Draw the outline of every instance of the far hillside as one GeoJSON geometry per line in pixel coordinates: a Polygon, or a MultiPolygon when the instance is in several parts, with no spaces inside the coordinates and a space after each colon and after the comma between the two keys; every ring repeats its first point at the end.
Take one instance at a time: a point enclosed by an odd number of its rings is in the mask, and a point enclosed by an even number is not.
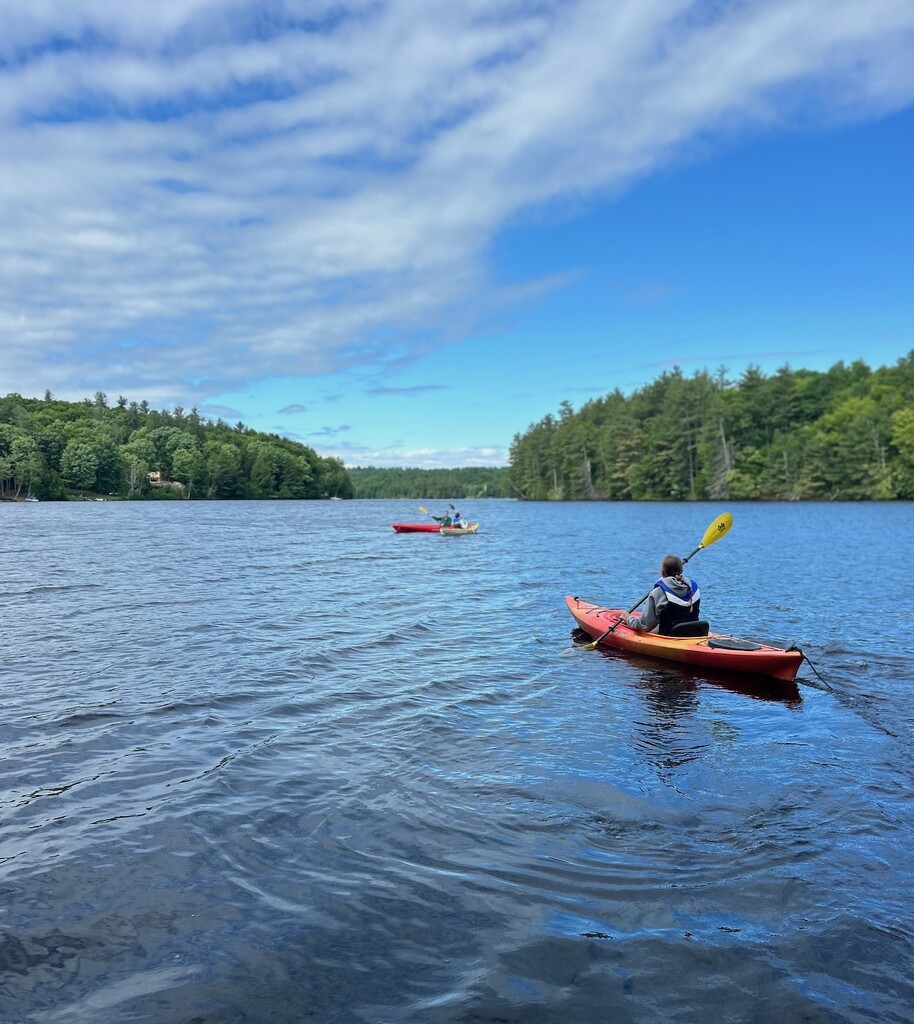
{"type": "Polygon", "coordinates": [[[512,440],[509,475],[518,498],[546,500],[914,500],[914,350],[895,365],[873,370],[860,359],[849,366],[840,361],[824,372],[782,367],[772,377],[751,366],[736,380],[728,379],[725,367],[713,374],[704,369],[688,377],[677,367],[628,396],[618,390],[573,409],[568,402],[512,440]]]}
{"type": "Polygon", "coordinates": [[[0,400],[0,500],[65,500],[98,496],[107,499],[315,499],[352,497],[351,482],[340,460],[321,457],[312,448],[273,434],[259,433],[239,422],[232,427],[220,419],[214,423],[200,416],[196,409],[153,410],[146,402],[129,401],[121,395],[111,407],[103,391],[81,402],[58,401],[48,390],[42,400],[10,394],[0,400]]]}
{"type": "Polygon", "coordinates": [[[383,498],[388,499],[411,498],[429,500],[500,498],[517,496],[510,485],[507,467],[495,468],[470,467],[446,469],[385,468],[381,467],[357,467],[347,469],[355,498],[383,498]]]}

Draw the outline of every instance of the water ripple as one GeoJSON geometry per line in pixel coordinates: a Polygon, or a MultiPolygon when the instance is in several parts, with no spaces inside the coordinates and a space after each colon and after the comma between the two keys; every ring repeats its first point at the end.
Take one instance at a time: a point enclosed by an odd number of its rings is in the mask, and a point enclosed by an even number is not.
{"type": "Polygon", "coordinates": [[[655,537],[701,536],[710,510],[697,506],[614,506],[479,502],[485,531],[460,543],[391,534],[390,523],[415,514],[396,502],[35,505],[27,521],[1,506],[12,589],[3,596],[5,657],[0,662],[0,889],[0,1020],[14,1022],[336,1024],[745,1020],[842,1024],[914,1020],[914,927],[910,795],[914,779],[914,716],[909,703],[911,641],[881,627],[892,611],[878,586],[895,561],[888,540],[857,567],[867,627],[839,608],[827,624],[814,619],[819,583],[835,549],[855,551],[854,538],[900,536],[906,520],[902,506],[741,506],[732,538],[701,556],[702,587],[711,617],[731,614],[733,631],[795,635],[826,682],[803,672],[797,685],[740,680],[573,646],[562,595],[586,590],[627,606],[653,570],[655,537]],[[741,597],[745,558],[753,549],[769,552],[770,593],[749,609],[741,597]],[[628,537],[628,543],[582,562],[581,537],[628,537]]]}

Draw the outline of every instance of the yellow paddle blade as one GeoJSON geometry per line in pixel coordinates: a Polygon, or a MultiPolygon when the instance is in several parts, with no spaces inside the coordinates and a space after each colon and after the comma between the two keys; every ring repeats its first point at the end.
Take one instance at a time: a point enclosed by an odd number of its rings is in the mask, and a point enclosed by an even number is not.
{"type": "Polygon", "coordinates": [[[700,547],[706,547],[713,543],[725,535],[731,529],[733,522],[733,516],[729,513],[724,513],[710,525],[703,536],[700,547]]]}
{"type": "Polygon", "coordinates": [[[419,508],[420,512],[427,514],[427,509],[424,507],[420,505],[419,508]]]}

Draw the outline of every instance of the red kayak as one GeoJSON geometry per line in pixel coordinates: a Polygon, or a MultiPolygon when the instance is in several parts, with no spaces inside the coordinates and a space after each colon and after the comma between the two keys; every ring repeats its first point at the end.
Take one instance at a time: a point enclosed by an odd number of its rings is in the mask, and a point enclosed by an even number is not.
{"type": "Polygon", "coordinates": [[[436,523],[423,523],[419,524],[401,523],[395,523],[391,525],[396,533],[439,533],[440,526],[436,523]]]}
{"type": "Polygon", "coordinates": [[[706,636],[669,636],[640,632],[621,624],[607,632],[626,612],[621,609],[606,608],[573,596],[566,596],[566,604],[579,627],[602,645],[646,656],[683,663],[719,671],[770,677],[792,682],[805,656],[797,647],[786,649],[709,631],[706,636]]]}

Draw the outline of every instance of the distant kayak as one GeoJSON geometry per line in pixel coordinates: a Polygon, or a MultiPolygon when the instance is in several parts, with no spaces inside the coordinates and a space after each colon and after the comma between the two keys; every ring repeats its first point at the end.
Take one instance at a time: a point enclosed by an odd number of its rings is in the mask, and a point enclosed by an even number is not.
{"type": "Polygon", "coordinates": [[[448,527],[441,526],[439,529],[440,534],[446,536],[458,536],[476,533],[478,529],[479,523],[467,523],[466,525],[459,527],[452,526],[448,527]]]}
{"type": "Polygon", "coordinates": [[[418,524],[402,523],[393,523],[392,527],[396,533],[439,533],[439,526],[435,523],[422,523],[418,524]]]}
{"type": "Polygon", "coordinates": [[[593,639],[600,638],[601,645],[647,656],[719,671],[769,677],[792,682],[805,656],[795,647],[785,649],[751,640],[710,632],[705,636],[669,636],[640,632],[622,624],[604,636],[626,611],[622,609],[606,608],[570,595],[565,597],[568,608],[580,628],[593,639]]]}

